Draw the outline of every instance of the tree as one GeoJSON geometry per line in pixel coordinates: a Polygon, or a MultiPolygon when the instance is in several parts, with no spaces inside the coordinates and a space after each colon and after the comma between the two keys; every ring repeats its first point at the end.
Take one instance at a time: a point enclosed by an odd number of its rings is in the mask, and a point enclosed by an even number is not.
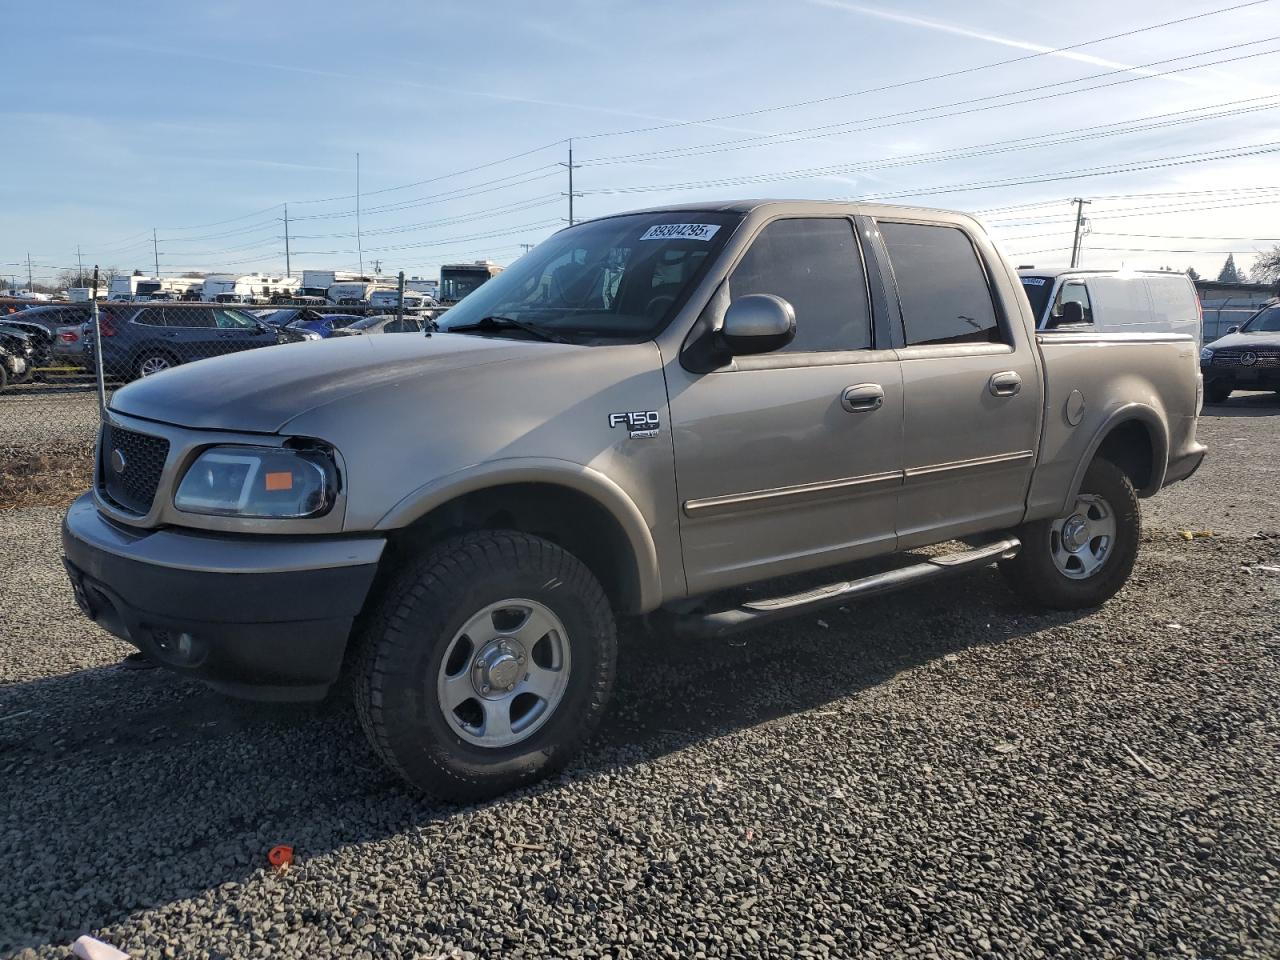
{"type": "Polygon", "coordinates": [[[1193,282],[1202,279],[1198,273],[1193,267],[1189,267],[1186,272],[1188,276],[1193,282]]]}
{"type": "Polygon", "coordinates": [[[1280,283],[1280,245],[1275,245],[1270,250],[1260,254],[1252,267],[1252,281],[1259,283],[1280,283]]]}
{"type": "Polygon", "coordinates": [[[1234,254],[1229,254],[1217,279],[1221,283],[1238,283],[1245,282],[1245,276],[1237,267],[1234,261],[1234,254]]]}
{"type": "MultiPolygon", "coordinates": [[[[55,285],[58,292],[75,287],[90,288],[93,284],[93,270],[91,268],[82,270],[65,270],[59,273],[55,280],[55,285]]],[[[99,268],[99,288],[105,289],[110,279],[120,275],[120,271],[115,267],[99,268]]]]}

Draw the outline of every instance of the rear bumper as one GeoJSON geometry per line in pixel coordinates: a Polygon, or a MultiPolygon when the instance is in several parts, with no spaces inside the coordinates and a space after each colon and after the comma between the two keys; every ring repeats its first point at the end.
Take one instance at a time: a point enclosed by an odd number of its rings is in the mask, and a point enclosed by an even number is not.
{"type": "Polygon", "coordinates": [[[1193,441],[1176,457],[1171,459],[1167,468],[1164,480],[1164,486],[1187,479],[1197,471],[1202,463],[1207,452],[1207,448],[1197,441],[1193,441]]]}
{"type": "Polygon", "coordinates": [[[353,622],[368,595],[385,541],[381,538],[283,537],[229,537],[174,530],[136,531],[112,523],[100,516],[89,494],[73,503],[62,526],[64,562],[80,607],[94,621],[174,671],[199,679],[222,692],[251,699],[306,700],[323,698],[339,673],[353,622]]]}

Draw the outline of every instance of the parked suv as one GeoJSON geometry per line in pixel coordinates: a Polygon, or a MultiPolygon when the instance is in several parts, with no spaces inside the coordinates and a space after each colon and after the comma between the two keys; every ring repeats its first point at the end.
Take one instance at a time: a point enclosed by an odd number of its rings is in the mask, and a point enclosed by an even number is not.
{"type": "MultiPolygon", "coordinates": [[[[128,304],[110,304],[100,308],[104,372],[113,378],[134,379],[145,377],[191,361],[277,344],[282,341],[275,329],[243,311],[229,307],[170,304],[140,306],[128,304]]],[[[88,323],[83,340],[86,367],[94,368],[94,338],[88,323]]]]}
{"type": "Polygon", "coordinates": [[[1206,400],[1220,404],[1228,399],[1233,390],[1280,390],[1280,299],[1266,305],[1241,326],[1229,328],[1227,335],[1204,347],[1200,355],[1206,400]]]}
{"type": "Polygon", "coordinates": [[[565,763],[601,719],[615,677],[616,616],[640,615],[692,638],[714,636],[898,589],[920,604],[937,579],[998,562],[1015,588],[1034,605],[1073,610],[1105,603],[1128,579],[1140,547],[1139,500],[1194,472],[1206,452],[1195,436],[1200,384],[1195,338],[1171,333],[1039,332],[1019,279],[972,217],[933,210],[842,203],[746,201],[650,210],[579,223],[548,238],[446,313],[429,336],[343,336],[199,364],[115,391],[101,433],[94,489],[71,506],[62,532],[67,571],[84,612],[167,667],[239,696],[299,700],[323,697],[346,671],[365,732],[390,767],[424,789],[469,798],[528,783],[565,763]],[[768,588],[777,577],[826,570],[821,586],[768,588]],[[868,560],[855,579],[830,569],[868,560]]]}

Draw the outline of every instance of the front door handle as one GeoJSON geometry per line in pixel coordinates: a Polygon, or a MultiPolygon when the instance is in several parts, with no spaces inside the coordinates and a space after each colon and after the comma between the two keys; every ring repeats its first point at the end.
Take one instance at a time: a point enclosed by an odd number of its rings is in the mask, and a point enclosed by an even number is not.
{"type": "Polygon", "coordinates": [[[847,387],[842,393],[841,402],[842,407],[845,411],[853,413],[862,412],[870,412],[878,409],[883,405],[884,397],[884,390],[881,385],[872,383],[865,383],[847,387]]]}
{"type": "Polygon", "coordinates": [[[993,396],[1002,397],[1010,397],[1019,393],[1023,381],[1018,373],[1011,371],[1006,371],[993,374],[989,381],[989,391],[993,396]]]}

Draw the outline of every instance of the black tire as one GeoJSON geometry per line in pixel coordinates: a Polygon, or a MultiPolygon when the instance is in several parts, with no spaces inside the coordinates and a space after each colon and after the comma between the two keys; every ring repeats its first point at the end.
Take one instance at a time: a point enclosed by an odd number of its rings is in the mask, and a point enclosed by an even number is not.
{"type": "Polygon", "coordinates": [[[446,799],[465,801],[490,797],[533,782],[561,769],[599,724],[613,686],[616,657],[616,627],[609,603],[597,579],[579,560],[547,540],[512,531],[486,531],[457,537],[438,544],[391,582],[362,633],[352,685],[357,713],[373,748],[390,767],[419,789],[446,799]],[[563,623],[571,656],[566,687],[548,718],[524,739],[503,747],[478,746],[461,737],[450,724],[437,692],[437,678],[451,642],[479,610],[515,596],[545,605],[563,623]]]}
{"type": "Polygon", "coordinates": [[[1218,404],[1224,403],[1230,396],[1233,391],[1232,385],[1228,383],[1218,382],[1213,382],[1205,385],[1205,398],[1209,403],[1218,404]]]}
{"type": "Polygon", "coordinates": [[[1098,458],[1088,467],[1079,494],[1099,497],[1105,501],[1115,522],[1115,535],[1098,569],[1084,579],[1075,579],[1060,570],[1054,559],[1054,518],[1026,524],[1017,532],[1023,546],[1015,557],[1000,563],[1001,570],[1012,587],[1025,599],[1036,606],[1060,610],[1072,610],[1097,607],[1117,593],[1128,580],[1137,556],[1141,534],[1140,512],[1136,493],[1128,477],[1110,461],[1098,458]]]}
{"type": "Polygon", "coordinates": [[[162,371],[156,370],[144,372],[152,361],[163,361],[168,365],[163,369],[171,369],[179,364],[178,359],[168,352],[161,350],[146,350],[138,355],[133,362],[131,373],[133,379],[140,379],[162,371]]]}
{"type": "Polygon", "coordinates": [[[1,359],[0,362],[0,394],[4,393],[9,383],[9,376],[8,371],[1,359]]]}

